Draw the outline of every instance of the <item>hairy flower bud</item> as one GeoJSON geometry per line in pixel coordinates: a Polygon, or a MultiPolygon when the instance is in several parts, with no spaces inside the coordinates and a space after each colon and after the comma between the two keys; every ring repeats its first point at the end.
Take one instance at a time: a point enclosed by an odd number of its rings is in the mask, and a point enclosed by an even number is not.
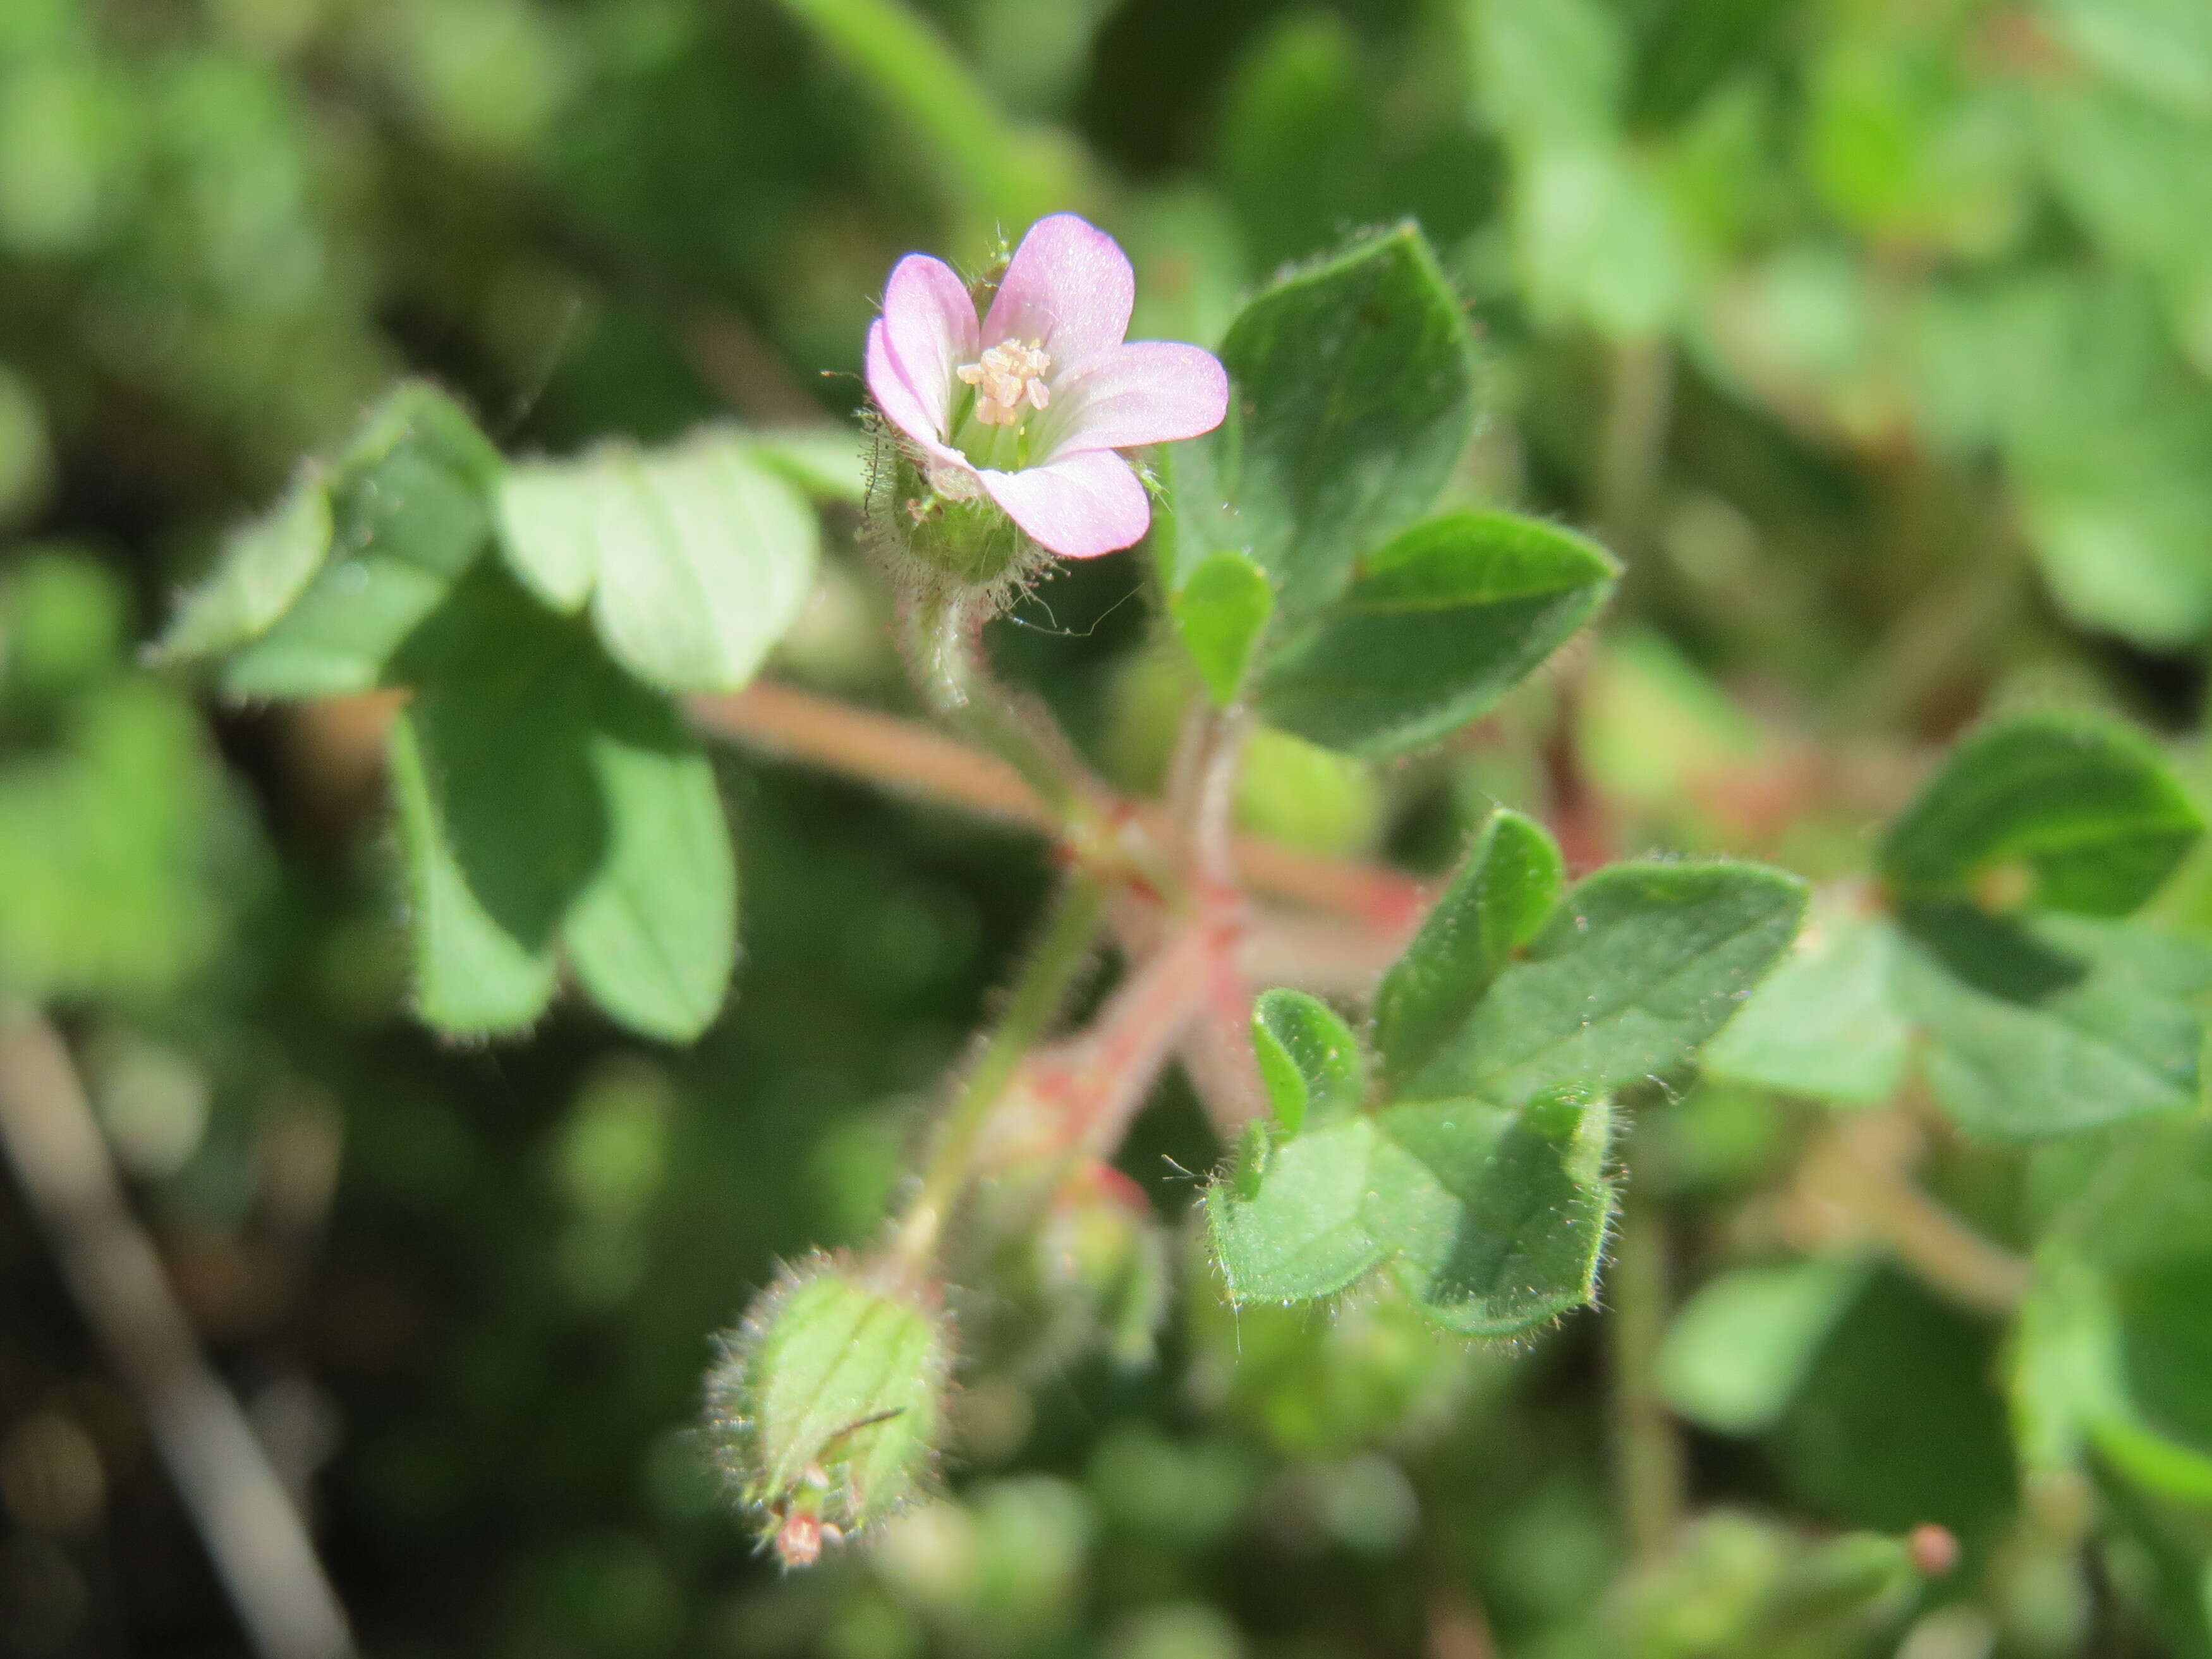
{"type": "Polygon", "coordinates": [[[936,1455],[954,1355],[950,1322],[935,1297],[868,1265],[822,1257],[789,1271],[759,1301],[708,1379],[708,1412],[722,1466],[744,1503],[760,1516],[763,1538],[787,1567],[810,1565],[823,1547],[897,1510],[921,1486],[936,1455]]]}

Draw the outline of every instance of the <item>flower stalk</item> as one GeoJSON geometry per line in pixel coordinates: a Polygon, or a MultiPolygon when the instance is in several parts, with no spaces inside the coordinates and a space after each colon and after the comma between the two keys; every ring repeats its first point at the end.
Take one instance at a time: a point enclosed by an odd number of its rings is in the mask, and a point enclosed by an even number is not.
{"type": "Polygon", "coordinates": [[[918,1274],[925,1273],[938,1254],[945,1225],[966,1185],[980,1134],[1028,1055],[1043,1038],[1089,961],[1106,917],[1108,887],[1089,874],[1077,874],[1064,888],[1036,948],[1011,988],[1005,1013],[990,1033],[936,1135],[915,1194],[895,1226],[891,1251],[899,1263],[918,1274]]]}

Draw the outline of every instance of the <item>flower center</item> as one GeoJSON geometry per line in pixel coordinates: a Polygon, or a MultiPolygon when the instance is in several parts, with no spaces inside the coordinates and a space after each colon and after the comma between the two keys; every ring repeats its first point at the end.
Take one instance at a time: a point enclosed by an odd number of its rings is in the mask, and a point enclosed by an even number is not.
{"type": "Polygon", "coordinates": [[[1049,404],[1049,390],[1043,378],[1051,365],[1051,356],[1042,349],[1042,342],[1006,341],[982,352],[979,362],[960,367],[956,372],[959,380],[976,391],[972,418],[984,426],[1013,427],[1022,422],[1026,408],[1042,411],[1049,404]]]}

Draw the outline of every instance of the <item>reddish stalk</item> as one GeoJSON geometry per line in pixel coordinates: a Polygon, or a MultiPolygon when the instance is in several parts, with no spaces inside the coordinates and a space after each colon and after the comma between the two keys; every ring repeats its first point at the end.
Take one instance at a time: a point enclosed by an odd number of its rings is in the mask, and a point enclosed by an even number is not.
{"type": "MultiPolygon", "coordinates": [[[[694,696],[687,707],[701,729],[763,752],[823,768],[865,782],[1055,837],[1063,826],[1035,793],[1006,763],[921,724],[774,682],[760,682],[739,693],[694,696]]],[[[1316,857],[1256,837],[1238,836],[1231,842],[1237,873],[1248,887],[1285,901],[1333,912],[1386,932],[1408,928],[1425,908],[1429,890],[1420,883],[1389,869],[1316,857]]],[[[1159,845],[1169,840],[1168,815],[1158,803],[1120,803],[1118,815],[1130,830],[1159,845]]]]}

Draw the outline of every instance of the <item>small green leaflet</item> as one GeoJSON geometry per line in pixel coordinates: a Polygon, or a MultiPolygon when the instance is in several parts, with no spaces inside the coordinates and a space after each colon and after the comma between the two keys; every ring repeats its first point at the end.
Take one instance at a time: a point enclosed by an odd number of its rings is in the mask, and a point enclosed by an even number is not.
{"type": "Polygon", "coordinates": [[[735,948],[736,872],[709,763],[671,706],[609,663],[586,624],[547,613],[494,566],[486,566],[410,646],[402,665],[418,690],[392,734],[392,763],[415,926],[417,1001],[425,1020],[462,1036],[514,1031],[537,1018],[550,1000],[563,955],[590,997],[629,1028],[670,1040],[689,1040],[705,1028],[722,1003],[735,948]]]}
{"type": "Polygon", "coordinates": [[[1317,1126],[1340,1119],[1358,1107],[1364,1084],[1364,1058],[1357,1037],[1328,1006],[1308,994],[1287,988],[1268,991],[1258,1000],[1252,1029],[1256,1060],[1277,1120],[1286,1136],[1296,1136],[1310,1121],[1317,1126]]]}
{"type": "Polygon", "coordinates": [[[1990,1136],[2017,1139],[2069,1133],[2142,1114],[2195,1110],[2201,1104],[2204,1000],[2212,995],[2212,948],[2130,924],[2055,915],[2027,920],[1994,917],[1965,902],[1914,906],[1901,918],[1907,945],[1897,966],[1893,988],[1899,1006],[1926,1031],[1925,1072],[1941,1102],[1962,1127],[1990,1136]]]}
{"type": "Polygon", "coordinates": [[[1431,909],[1415,939],[1386,974],[1376,994],[1375,1033],[1389,1080],[1401,1085],[1419,1072],[1469,1014],[1516,951],[1534,936],[1554,910],[1564,883],[1564,866],[1557,845],[1541,826],[1521,814],[1500,810],[1485,823],[1449,885],[1431,909]]]}
{"type": "Polygon", "coordinates": [[[1454,514],[1414,526],[1361,562],[1348,589],[1269,654],[1261,684],[1259,704],[1269,721],[1318,742],[1364,755],[1388,756],[1436,741],[1488,708],[1590,619],[1610,592],[1620,567],[1596,544],[1534,519],[1495,512],[1454,514]]]}
{"type": "MultiPolygon", "coordinates": [[[[390,684],[389,665],[408,637],[438,610],[480,554],[489,534],[489,498],[502,462],[465,412],[443,393],[423,383],[400,387],[369,414],[360,433],[329,472],[330,536],[328,553],[290,601],[230,654],[221,676],[225,692],[238,697],[306,697],[342,695],[390,684]]],[[[282,509],[264,537],[249,536],[232,544],[213,587],[260,587],[274,566],[283,579],[261,589],[267,595],[295,583],[317,520],[312,502],[295,502],[299,519],[288,520],[282,509]]],[[[267,603],[217,602],[234,617],[261,622],[267,603]]]]}
{"type": "Polygon", "coordinates": [[[2203,831],[2203,819],[2151,742],[2129,727],[2085,714],[2040,714],[1999,720],[1970,735],[1956,747],[1934,780],[1893,826],[1881,853],[1881,872],[1904,898],[1961,896],[1982,874],[2009,865],[2024,866],[2035,876],[2033,902],[2038,908],[2113,916],[2129,915],[2156,891],[2203,831]]]}
{"type": "Polygon", "coordinates": [[[334,528],[329,489],[319,468],[304,467],[289,493],[266,514],[231,532],[211,578],[188,595],[158,647],[161,657],[183,659],[210,656],[229,651],[265,632],[289,609],[320,568],[330,550],[334,528]]]}
{"type": "Polygon", "coordinates": [[[1386,1264],[1431,1320],[1466,1334],[1508,1334],[1553,1318],[1590,1300],[1613,1196],[1602,1171],[1612,1118],[1608,1107],[1562,1092],[1510,1109],[1471,1101],[1430,1103],[1353,1116],[1279,1144],[1256,1143],[1264,1168],[1242,1169],[1208,1192],[1207,1210],[1214,1252],[1235,1302],[1311,1300],[1340,1292],[1386,1264]]]}
{"type": "Polygon", "coordinates": [[[1803,884],[1784,872],[1748,863],[1632,861],[1609,866],[1583,881],[1401,1092],[1417,1099],[1474,1096],[1512,1105],[1560,1086],[1607,1091],[1662,1075],[1687,1062],[1723,1025],[1788,947],[1796,933],[1807,897],[1803,884]]]}
{"type": "Polygon", "coordinates": [[[1711,1076],[1814,1098],[1871,1104],[1891,1097],[1908,1061],[1913,1029],[1892,994],[1893,971],[1903,945],[1889,918],[1839,913],[1815,915],[1789,955],[1705,1050],[1701,1063],[1711,1076]]]}
{"type": "Polygon", "coordinates": [[[1462,871],[1384,984],[1377,1024],[1394,1087],[1380,1109],[1352,1111],[1364,1068],[1344,1059],[1351,1033],[1314,1000],[1279,990],[1263,1000],[1255,1044],[1276,1115],[1249,1133],[1236,1168],[1206,1195],[1212,1243],[1234,1301],[1297,1301],[1334,1296],[1385,1266],[1432,1321],[1465,1334],[1504,1334],[1544,1322],[1589,1300],[1613,1194],[1604,1172],[1614,1088],[1685,1063],[1788,944],[1803,904],[1802,887],[1784,874],[1747,865],[1623,865],[1599,873],[1558,903],[1559,853],[1538,827],[1505,813],[1486,825],[1462,871]]]}
{"type": "Polygon", "coordinates": [[[573,462],[521,464],[512,470],[499,492],[500,544],[512,569],[545,604],[570,611],[589,602],[594,623],[610,654],[647,682],[672,691],[736,689],[747,683],[797,615],[811,588],[818,549],[816,513],[784,477],[762,462],[749,438],[731,429],[708,428],[669,450],[644,452],[612,445],[573,462]]]}
{"type": "Polygon", "coordinates": [[[1428,244],[1410,223],[1356,242],[1342,253],[1291,274],[1255,298],[1227,331],[1220,352],[1232,384],[1229,416],[1213,434],[1176,447],[1174,464],[1176,568],[1167,584],[1171,592],[1213,551],[1244,553],[1271,576],[1285,615],[1301,618],[1334,599],[1350,580],[1356,560],[1427,510],[1459,456],[1474,423],[1475,399],[1471,331],[1428,244]]]}
{"type": "Polygon", "coordinates": [[[1246,671],[1273,612],[1273,593],[1265,574],[1251,560],[1235,551],[1223,551],[1200,564],[1170,599],[1170,609],[1213,702],[1224,708],[1235,702],[1243,688],[1246,671]]]}

